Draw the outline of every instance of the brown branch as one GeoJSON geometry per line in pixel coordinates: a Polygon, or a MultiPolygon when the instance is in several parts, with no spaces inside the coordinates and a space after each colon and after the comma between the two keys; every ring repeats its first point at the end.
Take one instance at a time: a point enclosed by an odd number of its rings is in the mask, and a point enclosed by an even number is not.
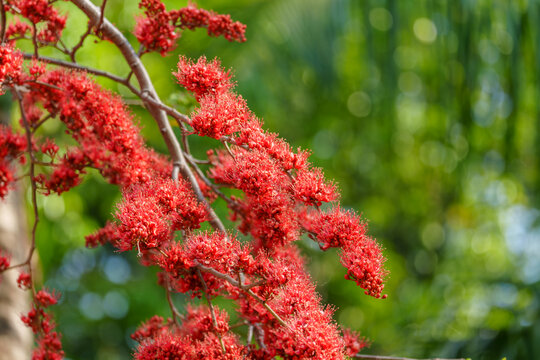
{"type": "Polygon", "coordinates": [[[201,269],[197,269],[197,274],[201,282],[207,303],[210,309],[213,326],[216,334],[219,340],[220,344],[223,354],[227,353],[226,352],[226,351],[222,337],[218,330],[217,320],[215,314],[214,308],[209,296],[208,292],[208,288],[206,283],[200,270],[201,269]]]}
{"type": "Polygon", "coordinates": [[[283,319],[267,304],[265,300],[262,299],[253,292],[250,287],[245,286],[228,275],[220,272],[210,267],[205,266],[199,263],[195,265],[196,270],[201,270],[209,273],[215,276],[228,282],[234,286],[239,288],[244,291],[249,295],[260,303],[283,327],[290,328],[283,319]]]}
{"type": "Polygon", "coordinates": [[[161,110],[165,111],[168,115],[172,117],[180,123],[184,123],[189,125],[191,124],[190,120],[188,116],[179,112],[175,109],[166,105],[150,96],[148,93],[143,92],[139,95],[142,100],[148,102],[157,107],[161,110]]]}
{"type": "Polygon", "coordinates": [[[167,280],[166,289],[165,287],[167,300],[172,313],[174,323],[179,327],[180,327],[180,323],[178,319],[184,320],[184,316],[180,313],[174,304],[172,298],[169,283],[167,280]]]}
{"type": "MultiPolygon", "coordinates": [[[[123,78],[108,72],[92,68],[72,62],[62,60],[44,56],[40,56],[39,60],[47,63],[71,69],[83,71],[99,76],[105,77],[110,79],[127,87],[138,96],[140,93],[137,89],[123,78]]],[[[22,53],[24,58],[30,60],[35,58],[35,55],[26,53],[22,53]]]]}
{"type": "Polygon", "coordinates": [[[186,154],[185,158],[186,158],[187,162],[190,164],[197,174],[205,184],[211,188],[214,193],[223,199],[229,204],[231,205],[235,205],[236,204],[232,199],[228,197],[222,192],[218,189],[216,185],[211,182],[204,174],[201,170],[193,160],[191,156],[186,154]]]}
{"type": "MultiPolygon", "coordinates": [[[[34,219],[31,234],[31,246],[26,260],[19,266],[27,265],[28,267],[28,272],[31,278],[33,278],[31,260],[36,247],[36,232],[39,221],[40,221],[37,203],[37,186],[35,180],[35,168],[36,160],[33,148],[32,137],[32,133],[29,122],[26,116],[22,102],[22,97],[19,91],[14,86],[13,91],[18,101],[18,103],[21,114],[22,121],[25,131],[27,143],[27,151],[29,155],[30,161],[29,177],[30,179],[32,194],[32,204],[34,219]]],[[[35,296],[35,289],[32,281],[32,292],[34,298],[35,296]]],[[[13,268],[18,266],[17,264],[13,268]]]]}
{"type": "Polygon", "coordinates": [[[37,36],[37,28],[35,23],[32,23],[33,31],[32,37],[32,41],[34,49],[34,57],[37,59],[39,59],[38,47],[37,36]]]}
{"type": "MultiPolygon", "coordinates": [[[[161,104],[161,101],[140,58],[123,34],[109,21],[105,18],[102,23],[101,28],[103,35],[119,49],[139,83],[142,97],[149,112],[157,123],[160,131],[170,153],[175,170],[172,175],[174,179],[179,171],[190,184],[198,199],[201,203],[205,204],[210,218],[209,221],[214,229],[224,233],[227,232],[223,224],[202,193],[195,177],[185,160],[178,141],[176,138],[167,118],[166,112],[148,99],[152,99],[161,104]]],[[[101,14],[101,10],[88,0],[73,0],[73,3],[87,15],[91,22],[96,24],[100,22],[101,14]]]]}
{"type": "Polygon", "coordinates": [[[262,349],[266,349],[266,345],[264,342],[264,331],[260,325],[259,323],[258,323],[251,324],[255,330],[256,334],[257,334],[256,339],[257,342],[262,349]]]}
{"type": "Polygon", "coordinates": [[[6,11],[5,10],[4,1],[0,0],[0,22],[1,20],[0,29],[0,44],[4,45],[5,40],[5,36],[7,23],[6,11]]]}
{"type": "Polygon", "coordinates": [[[78,43],[68,52],[68,54],[73,62],[76,62],[75,56],[77,51],[81,48],[86,38],[91,34],[92,30],[92,26],[90,20],[87,27],[87,30],[83,34],[80,39],[78,43]]]}

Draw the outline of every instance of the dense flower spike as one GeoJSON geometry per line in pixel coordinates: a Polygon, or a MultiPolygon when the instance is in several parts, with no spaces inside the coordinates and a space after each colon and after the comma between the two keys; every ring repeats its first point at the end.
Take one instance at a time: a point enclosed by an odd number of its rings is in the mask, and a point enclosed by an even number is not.
{"type": "Polygon", "coordinates": [[[366,224],[355,214],[351,211],[345,211],[338,207],[335,207],[328,212],[310,212],[301,214],[303,218],[302,226],[309,232],[309,236],[319,242],[321,249],[325,250],[332,247],[342,247],[341,262],[348,270],[345,278],[353,280],[366,291],[366,294],[376,297],[381,297],[381,293],[384,287],[383,282],[386,272],[383,267],[385,261],[379,244],[366,234],[366,224]]]}
{"type": "Polygon", "coordinates": [[[217,158],[213,160],[215,167],[210,170],[210,175],[216,182],[229,185],[245,192],[247,198],[237,209],[236,214],[243,220],[239,230],[245,233],[251,233],[259,242],[256,247],[262,246],[269,248],[280,246],[297,239],[299,234],[299,230],[294,211],[294,202],[290,193],[290,181],[287,175],[280,168],[278,163],[261,151],[245,151],[241,149],[233,154],[234,158],[228,160],[225,156],[220,156],[221,162],[217,158]]]}
{"type": "Polygon", "coordinates": [[[229,15],[222,15],[202,9],[198,9],[195,4],[189,3],[187,7],[175,11],[176,23],[180,28],[193,30],[193,29],[206,26],[209,36],[223,36],[229,41],[246,42],[245,33],[246,25],[243,24],[237,21],[233,22],[229,15]]]}
{"type": "Polygon", "coordinates": [[[134,33],[140,43],[149,51],[159,51],[163,57],[175,48],[175,41],[178,36],[172,23],[174,20],[170,13],[166,11],[163,3],[158,0],[142,0],[139,4],[140,8],[144,9],[145,13],[145,17],[138,17],[134,33]]]}
{"type": "Polygon", "coordinates": [[[166,11],[165,5],[159,0],[140,0],[139,7],[144,10],[144,17],[138,17],[134,33],[137,38],[146,51],[159,51],[163,57],[175,48],[176,44],[175,42],[179,35],[175,29],[184,29],[207,28],[208,34],[212,36],[224,36],[227,40],[231,41],[235,40],[241,42],[245,41],[245,25],[238,22],[233,22],[229,15],[221,15],[202,9],[198,9],[195,5],[191,3],[186,7],[178,10],[166,11]]]}
{"type": "MultiPolygon", "coordinates": [[[[137,21],[134,33],[141,45],[138,54],[132,53],[127,41],[103,15],[107,2],[103,1],[99,14],[82,9],[89,18],[88,29],[71,50],[60,37],[67,21],[54,7],[55,0],[7,0],[3,3],[15,19],[4,31],[0,53],[0,82],[3,89],[9,89],[19,103],[20,122],[24,136],[0,127],[0,198],[4,198],[12,182],[19,177],[28,177],[32,186],[32,204],[37,215],[36,193],[60,194],[81,183],[88,168],[97,170],[107,181],[120,187],[123,195],[112,220],[85,240],[88,247],[109,244],[121,251],[136,250],[142,265],[159,267],[158,282],[168,293],[179,292],[207,301],[204,307],[187,306],[183,315],[168,296],[173,318],[165,320],[158,316],[151,317],[131,337],[139,343],[133,357],[138,360],[177,359],[342,359],[355,355],[368,343],[355,332],[340,329],[333,319],[333,309],[323,304],[306,270],[305,263],[295,242],[304,231],[323,249],[340,248],[340,261],[347,269],[346,278],[353,280],[371,296],[380,297],[386,272],[380,246],[366,234],[366,226],[355,213],[342,210],[338,202],[324,211],[321,204],[336,201],[339,196],[336,184],[325,179],[323,172],[308,162],[309,152],[294,148],[276,134],[266,131],[262,123],[249,109],[243,97],[235,92],[231,71],[222,67],[218,59],[208,60],[203,56],[194,61],[180,55],[175,79],[178,83],[193,94],[199,105],[189,118],[164,104],[154,91],[140,58],[145,52],[156,51],[165,55],[175,48],[177,40],[184,29],[206,28],[209,35],[225,37],[229,41],[245,41],[245,26],[229,17],[198,8],[192,3],[181,9],[168,11],[161,0],[140,0],[139,7],[145,12],[137,21]],[[132,72],[124,79],[88,68],[91,73],[105,76],[126,86],[144,105],[157,121],[171,155],[171,160],[147,148],[133,117],[120,97],[105,90],[80,69],[75,54],[88,35],[108,40],[121,50],[132,72]],[[208,160],[191,155],[189,140],[192,135],[206,136],[220,141],[226,148],[207,151],[208,160]],[[70,138],[67,146],[58,139],[44,137],[40,127],[47,121],[60,121],[70,138]],[[235,229],[227,230],[210,205],[217,198],[226,202],[235,229]],[[229,314],[212,303],[219,295],[235,303],[239,322],[233,327],[229,325],[229,314]],[[23,68],[23,56],[12,47],[22,38],[32,40],[34,59],[29,59],[23,68]],[[41,47],[50,45],[67,56],[61,62],[38,56],[41,47]],[[166,120],[166,114],[180,120],[181,142],[173,133],[166,120]],[[240,341],[233,329],[246,326],[247,341],[240,341]],[[17,161],[23,169],[13,169],[17,161]]],[[[32,280],[31,261],[10,268],[9,259],[4,251],[0,255],[0,272],[28,265],[16,281],[21,289],[32,289],[33,307],[21,320],[35,332],[38,345],[32,359],[61,359],[63,354],[60,338],[46,309],[59,301],[59,295],[43,289],[36,291],[32,280]]]]}
{"type": "MultiPolygon", "coordinates": [[[[78,141],[80,147],[72,148],[56,163],[50,175],[41,174],[38,180],[48,192],[62,193],[79,184],[86,167],[96,168],[112,183],[126,187],[136,183],[145,182],[156,176],[163,177],[170,173],[171,167],[164,158],[146,147],[130,114],[119,98],[104,90],[92,80],[80,73],[60,71],[50,71],[38,76],[38,80],[45,85],[37,85],[25,96],[24,100],[29,116],[36,111],[32,105],[38,100],[50,114],[59,116],[60,120],[66,125],[73,138],[78,141]]],[[[45,153],[52,156],[57,149],[48,139],[42,146],[45,153]]],[[[39,112],[34,118],[39,119],[39,112]]],[[[31,115],[29,122],[33,123],[31,115]]]]}
{"type": "Polygon", "coordinates": [[[13,23],[9,24],[6,30],[6,34],[5,35],[8,42],[13,42],[18,38],[24,37],[26,34],[31,32],[32,30],[31,26],[18,20],[17,20],[13,23]]]}

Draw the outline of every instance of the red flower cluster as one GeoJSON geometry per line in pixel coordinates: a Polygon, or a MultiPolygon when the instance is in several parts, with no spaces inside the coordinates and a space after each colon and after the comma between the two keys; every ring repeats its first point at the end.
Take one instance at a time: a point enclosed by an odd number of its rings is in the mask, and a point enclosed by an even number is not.
{"type": "Polygon", "coordinates": [[[212,36],[219,36],[223,35],[227,40],[231,41],[235,40],[241,42],[245,41],[245,25],[238,22],[233,22],[229,15],[221,15],[202,9],[198,9],[194,4],[189,3],[187,7],[178,10],[166,11],[165,5],[159,0],[141,0],[139,6],[144,12],[145,16],[138,18],[134,33],[140,43],[144,46],[146,51],[159,51],[163,57],[175,48],[176,44],[175,42],[179,35],[175,29],[184,29],[207,28],[208,34],[212,36]]]}
{"type": "Polygon", "coordinates": [[[8,25],[6,31],[5,35],[8,42],[13,42],[17,39],[23,37],[28,33],[32,33],[32,28],[29,24],[22,22],[17,19],[15,22],[8,25]]]}
{"type": "Polygon", "coordinates": [[[18,277],[17,280],[18,287],[23,290],[25,290],[30,289],[31,285],[31,275],[25,272],[21,272],[18,277]]]}
{"type": "Polygon", "coordinates": [[[263,279],[267,280],[265,285],[253,288],[253,292],[258,296],[279,315],[286,325],[284,326],[258,301],[251,297],[240,296],[235,300],[238,302],[240,315],[250,323],[257,327],[262,336],[261,340],[265,345],[254,358],[263,359],[279,356],[286,359],[344,359],[344,344],[337,327],[332,318],[333,311],[322,306],[318,295],[305,270],[303,262],[295,247],[289,246],[277,250],[272,260],[262,253],[257,257],[253,270],[261,272],[263,279]]]}
{"type": "Polygon", "coordinates": [[[366,224],[355,214],[351,211],[344,211],[336,206],[328,212],[320,212],[314,211],[302,214],[303,218],[302,226],[309,232],[309,236],[319,242],[321,249],[325,250],[332,247],[342,247],[341,262],[348,270],[346,278],[353,280],[366,291],[366,294],[376,297],[380,297],[384,286],[383,282],[386,274],[383,265],[385,260],[381,251],[380,245],[366,234],[366,224]]]}
{"type": "Polygon", "coordinates": [[[33,308],[25,315],[21,316],[21,319],[25,325],[31,328],[36,337],[36,341],[38,345],[34,350],[32,356],[32,360],[60,360],[64,358],[64,353],[60,339],[60,335],[55,330],[55,324],[51,319],[51,315],[43,310],[49,306],[57,304],[57,296],[43,289],[36,293],[36,302],[33,308]]]}
{"type": "Polygon", "coordinates": [[[246,25],[243,24],[237,21],[233,22],[229,15],[223,15],[202,9],[198,9],[195,4],[189,3],[187,7],[180,9],[175,12],[177,19],[176,23],[180,28],[193,30],[194,28],[207,27],[208,35],[217,37],[219,36],[223,36],[229,41],[246,42],[245,33],[246,25]]]}
{"type": "Polygon", "coordinates": [[[221,67],[220,61],[217,59],[208,62],[205,56],[200,57],[196,63],[184,56],[180,56],[178,64],[178,72],[173,73],[179,83],[187,89],[195,94],[197,101],[208,95],[219,96],[231,89],[235,85],[231,80],[230,70],[225,72],[221,67]]]}
{"type": "Polygon", "coordinates": [[[206,221],[206,211],[203,205],[196,200],[191,190],[183,179],[176,183],[171,179],[157,179],[144,184],[134,185],[123,193],[124,200],[118,207],[116,215],[119,222],[117,234],[118,238],[113,244],[122,251],[131,250],[136,244],[138,251],[157,248],[172,239],[172,232],[180,230],[189,230],[199,228],[201,222],[206,221]]]}
{"type": "MultiPolygon", "coordinates": [[[[37,179],[47,192],[61,193],[79,184],[86,167],[97,168],[106,179],[112,183],[126,187],[137,183],[146,182],[155,177],[164,177],[170,173],[170,164],[161,156],[146,147],[137,127],[133,123],[132,117],[125,106],[119,98],[106,91],[83,74],[56,70],[36,74],[38,82],[25,96],[24,103],[27,116],[31,124],[38,123],[41,111],[35,106],[39,101],[51,115],[58,115],[61,121],[67,126],[69,134],[79,143],[79,147],[71,148],[56,162],[51,164],[54,170],[48,175],[39,173],[37,179]]],[[[59,148],[48,138],[41,147],[43,153],[53,157],[59,148]]]]}
{"type": "Polygon", "coordinates": [[[209,309],[205,307],[199,307],[195,308],[188,306],[187,313],[180,326],[173,326],[171,319],[164,324],[162,318],[154,317],[140,327],[133,338],[140,343],[135,354],[135,359],[140,360],[171,359],[196,359],[209,360],[213,359],[234,360],[242,358],[248,359],[244,346],[240,345],[236,336],[229,332],[228,317],[227,313],[214,307],[215,327],[209,309]]]}
{"type": "Polygon", "coordinates": [[[249,110],[243,98],[231,91],[234,85],[231,81],[230,71],[224,71],[216,59],[208,63],[204,55],[195,63],[181,56],[178,63],[178,72],[174,74],[180,84],[193,93],[200,104],[200,108],[191,115],[191,125],[197,134],[201,136],[208,136],[217,139],[237,131],[253,116],[249,110]]]}
{"type": "MultiPolygon", "coordinates": [[[[37,34],[37,39],[43,43],[56,43],[59,39],[66,23],[66,17],[58,15],[58,12],[51,4],[48,0],[7,0],[7,5],[9,9],[13,14],[20,15],[30,20],[33,24],[46,23],[37,34]]],[[[8,30],[8,34],[11,35],[16,33],[23,34],[28,30],[32,30],[29,27],[16,24],[8,30]]]]}
{"type": "Polygon", "coordinates": [[[9,85],[13,82],[17,83],[21,75],[22,61],[23,61],[22,56],[18,51],[14,50],[11,46],[7,45],[0,45],[0,95],[4,94],[3,93],[2,88],[5,85],[9,85]]]}
{"type": "Polygon", "coordinates": [[[165,5],[159,0],[141,0],[138,7],[144,9],[145,17],[138,17],[134,33],[140,43],[144,46],[147,51],[159,51],[163,57],[175,48],[176,44],[175,41],[178,36],[175,29],[173,15],[165,10],[165,5]]]}
{"type": "Polygon", "coordinates": [[[289,179],[286,173],[282,171],[277,162],[259,150],[247,151],[240,149],[233,153],[234,158],[230,158],[223,152],[221,156],[210,158],[214,167],[210,171],[210,175],[217,183],[225,184],[243,191],[246,197],[235,211],[235,215],[242,219],[240,230],[245,233],[249,233],[260,242],[256,247],[260,245],[266,248],[272,248],[297,240],[299,233],[299,229],[294,211],[295,204],[290,193],[291,188],[289,179]]]}
{"type": "Polygon", "coordinates": [[[24,162],[25,158],[21,156],[26,149],[27,146],[26,137],[12,133],[10,129],[0,125],[0,200],[4,199],[8,192],[9,187],[14,180],[13,173],[10,164],[12,161],[18,158],[20,162],[24,162]]]}

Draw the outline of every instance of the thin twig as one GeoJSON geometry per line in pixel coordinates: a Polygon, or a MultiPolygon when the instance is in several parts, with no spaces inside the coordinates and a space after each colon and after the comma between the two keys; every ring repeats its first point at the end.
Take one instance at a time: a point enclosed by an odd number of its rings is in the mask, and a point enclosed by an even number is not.
{"type": "Polygon", "coordinates": [[[105,11],[105,7],[107,3],[107,0],[103,0],[103,1],[100,8],[100,17],[97,25],[96,26],[96,33],[98,33],[100,29],[102,24],[103,24],[104,15],[105,11]]]}
{"type": "Polygon", "coordinates": [[[200,269],[197,269],[197,274],[201,282],[207,303],[210,309],[212,320],[213,326],[216,334],[219,340],[223,354],[225,354],[226,350],[224,344],[221,334],[218,330],[218,326],[213,305],[210,299],[208,292],[208,288],[200,269]]]}
{"type": "MultiPolygon", "coordinates": [[[[21,115],[22,121],[25,131],[27,143],[27,151],[29,155],[30,161],[29,177],[30,179],[32,194],[32,204],[34,219],[31,234],[31,244],[29,252],[24,264],[28,266],[28,272],[32,280],[32,271],[31,260],[36,247],[36,232],[39,221],[40,221],[37,203],[37,188],[35,180],[35,166],[36,160],[33,148],[32,135],[30,125],[25,113],[21,95],[17,88],[13,88],[13,91],[17,98],[21,115]]],[[[35,298],[35,288],[32,281],[32,293],[35,298]]]]}
{"type": "Polygon", "coordinates": [[[232,205],[236,205],[236,204],[231,198],[227,197],[224,193],[219,190],[217,186],[210,181],[204,174],[201,169],[197,166],[197,164],[193,162],[191,156],[186,154],[185,158],[186,158],[187,161],[195,171],[199,177],[205,184],[211,188],[214,193],[223,199],[229,204],[232,205]]]}
{"type": "Polygon", "coordinates": [[[170,284],[167,282],[165,290],[166,290],[166,295],[168,303],[172,313],[173,319],[173,320],[178,327],[180,327],[181,326],[179,320],[183,320],[184,316],[180,313],[174,304],[174,303],[172,299],[170,288],[170,284]]]}
{"type": "Polygon", "coordinates": [[[267,311],[284,327],[289,328],[289,327],[283,319],[268,305],[266,301],[262,299],[251,290],[251,289],[244,286],[238,281],[226,274],[224,274],[210,267],[205,266],[199,263],[198,262],[195,266],[198,270],[202,270],[228,282],[234,286],[239,288],[244,291],[257,301],[264,306],[267,311]]]}
{"type": "MultiPolygon", "coordinates": [[[[72,69],[83,71],[99,76],[106,77],[127,87],[131,90],[138,94],[139,94],[139,91],[133,87],[130,83],[126,83],[124,79],[118,76],[108,72],[92,68],[72,62],[53,58],[44,56],[40,56],[38,60],[48,63],[60,66],[67,68],[72,69]]],[[[30,60],[35,58],[35,55],[26,53],[23,53],[23,57],[30,60]]]]}

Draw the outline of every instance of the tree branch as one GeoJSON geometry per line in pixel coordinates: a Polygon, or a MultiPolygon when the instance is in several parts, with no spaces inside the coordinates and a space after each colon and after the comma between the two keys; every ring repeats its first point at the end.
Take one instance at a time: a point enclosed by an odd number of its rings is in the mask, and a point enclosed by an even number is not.
{"type": "MultiPolygon", "coordinates": [[[[105,38],[113,43],[121,52],[139,83],[143,100],[147,109],[158,124],[160,131],[169,151],[173,162],[173,166],[178,170],[173,171],[173,179],[179,171],[183,176],[191,185],[199,201],[205,204],[210,217],[209,221],[214,229],[226,233],[225,227],[202,193],[195,177],[195,176],[187,164],[182,152],[178,141],[175,136],[171,126],[168,121],[165,111],[151,102],[149,98],[161,103],[159,97],[141,60],[128,41],[120,31],[105,18],[102,21],[100,28],[105,38]]],[[[97,24],[101,21],[101,10],[88,0],[73,0],[73,3],[86,14],[92,23],[97,24]]]]}

